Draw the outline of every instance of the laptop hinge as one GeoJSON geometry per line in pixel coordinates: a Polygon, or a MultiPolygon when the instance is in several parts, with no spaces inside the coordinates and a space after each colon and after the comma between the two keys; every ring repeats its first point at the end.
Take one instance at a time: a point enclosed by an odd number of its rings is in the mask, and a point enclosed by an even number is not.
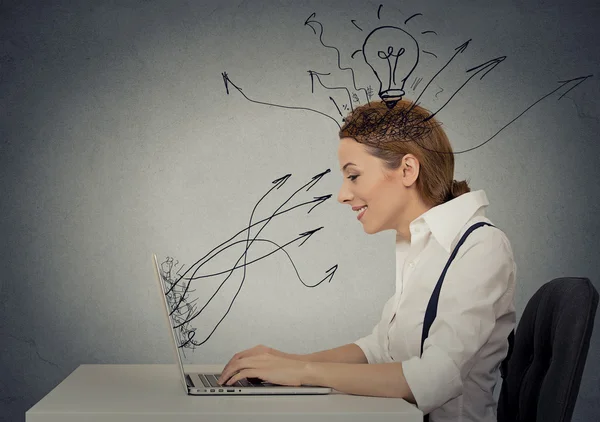
{"type": "Polygon", "coordinates": [[[185,374],[185,378],[187,386],[190,387],[195,387],[194,383],[193,382],[188,374],[185,374]]]}

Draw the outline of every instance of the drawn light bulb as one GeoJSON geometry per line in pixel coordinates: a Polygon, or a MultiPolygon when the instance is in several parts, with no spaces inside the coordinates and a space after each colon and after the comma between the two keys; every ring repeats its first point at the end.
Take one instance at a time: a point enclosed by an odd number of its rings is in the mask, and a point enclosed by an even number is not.
{"type": "Polygon", "coordinates": [[[416,67],[419,59],[419,46],[415,38],[407,32],[394,26],[383,26],[375,29],[365,39],[362,50],[365,61],[372,69],[379,82],[379,96],[389,109],[393,108],[396,104],[405,95],[404,86],[406,81],[416,67]]]}

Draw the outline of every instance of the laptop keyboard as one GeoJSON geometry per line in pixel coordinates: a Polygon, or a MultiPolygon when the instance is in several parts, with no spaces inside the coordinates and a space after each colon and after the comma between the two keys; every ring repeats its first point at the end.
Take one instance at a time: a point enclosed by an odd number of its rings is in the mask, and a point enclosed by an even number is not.
{"type": "MultiPolygon", "coordinates": [[[[205,387],[223,387],[218,383],[218,379],[220,376],[220,374],[198,374],[205,387]]],[[[251,378],[249,379],[242,379],[236,382],[231,386],[246,387],[260,387],[264,386],[261,379],[255,378],[251,378]]]]}

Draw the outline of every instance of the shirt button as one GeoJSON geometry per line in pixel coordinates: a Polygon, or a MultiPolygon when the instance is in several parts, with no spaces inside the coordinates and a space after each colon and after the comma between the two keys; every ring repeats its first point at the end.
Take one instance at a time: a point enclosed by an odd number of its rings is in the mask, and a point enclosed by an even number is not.
{"type": "Polygon", "coordinates": [[[409,264],[409,266],[411,269],[414,268],[414,262],[411,261],[409,264]]]}

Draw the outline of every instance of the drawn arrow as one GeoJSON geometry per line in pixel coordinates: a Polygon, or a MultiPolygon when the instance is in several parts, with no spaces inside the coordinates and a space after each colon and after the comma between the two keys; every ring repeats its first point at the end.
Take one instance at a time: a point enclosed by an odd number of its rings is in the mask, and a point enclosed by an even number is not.
{"type": "Polygon", "coordinates": [[[326,278],[330,278],[329,279],[328,283],[329,281],[330,283],[334,276],[336,271],[337,271],[338,266],[337,264],[335,265],[326,271],[326,273],[330,273],[328,272],[332,271],[330,274],[323,279],[322,278],[321,282],[325,280],[326,278]]]}
{"type": "MultiPolygon", "coordinates": [[[[291,174],[289,173],[279,178],[272,181],[273,186],[263,195],[255,205],[252,211],[251,219],[256,209],[262,200],[272,191],[279,188],[284,185],[291,176],[291,174]]],[[[171,292],[182,278],[197,264],[194,264],[171,286],[166,293],[167,294],[171,292]]],[[[179,307],[184,298],[187,293],[190,284],[188,283],[185,288],[180,299],[174,308],[176,309],[179,307]]],[[[192,278],[199,269],[203,266],[201,265],[193,272],[192,278]]],[[[252,224],[250,224],[247,230],[249,231],[252,224]]],[[[245,249],[247,250],[249,246],[245,249]]]]}
{"type": "Polygon", "coordinates": [[[437,111],[426,118],[422,121],[427,121],[431,119],[443,109],[460,91],[468,82],[480,73],[485,72],[480,79],[482,79],[492,70],[502,62],[506,59],[506,56],[501,56],[494,59],[488,61],[482,64],[472,68],[466,71],[466,74],[476,70],[450,97],[437,111]]]}
{"type": "Polygon", "coordinates": [[[323,30],[323,28],[322,24],[319,23],[321,22],[312,21],[310,20],[316,16],[316,12],[314,12],[305,20],[304,24],[305,26],[309,26],[313,31],[315,34],[316,35],[317,33],[315,29],[312,25],[312,23],[316,23],[320,25],[321,27],[321,34],[323,30]]]}
{"type": "MultiPolygon", "coordinates": [[[[257,242],[262,242],[271,243],[278,248],[247,263],[249,265],[266,258],[280,250],[284,252],[290,261],[300,281],[307,287],[313,287],[317,285],[310,286],[304,283],[290,255],[285,249],[285,247],[305,237],[313,234],[313,233],[322,229],[322,227],[311,231],[302,233],[296,238],[282,245],[280,245],[269,239],[258,238],[254,240],[257,242]]],[[[195,280],[209,278],[229,272],[231,269],[211,274],[207,274],[198,276],[191,280],[195,280]]],[[[245,240],[239,240],[227,246],[225,249],[227,249],[241,243],[245,243],[245,240]]],[[[241,265],[231,268],[234,270],[244,267],[241,265]]]]}
{"type": "MultiPolygon", "coordinates": [[[[321,74],[318,73],[313,71],[309,70],[309,72],[311,75],[311,86],[313,83],[313,77],[316,77],[321,86],[329,90],[344,90],[348,96],[348,100],[351,106],[353,112],[353,108],[351,95],[349,90],[345,87],[331,87],[327,86],[322,82],[320,78],[321,74]]],[[[331,97],[329,98],[333,101],[331,97]]],[[[338,107],[338,111],[340,111],[339,108],[338,107]]],[[[337,108],[337,103],[336,106],[337,108]]],[[[340,113],[342,116],[341,112],[340,113]]]]}
{"type": "Polygon", "coordinates": [[[319,227],[321,228],[314,229],[300,234],[300,237],[305,237],[305,238],[301,244],[297,246],[299,247],[302,246],[313,234],[322,229],[323,229],[323,227],[319,227]]]}
{"type": "Polygon", "coordinates": [[[318,197],[314,197],[314,198],[317,202],[317,204],[310,208],[308,212],[306,213],[309,213],[315,208],[323,203],[330,198],[331,198],[332,194],[327,194],[329,195],[326,195],[318,197]]]}
{"type": "Polygon", "coordinates": [[[272,184],[277,184],[276,189],[278,189],[284,185],[291,176],[291,173],[289,173],[284,176],[280,178],[276,179],[272,181],[272,184]]]}
{"type": "MultiPolygon", "coordinates": [[[[243,265],[235,266],[228,270],[211,274],[200,276],[197,278],[206,278],[224,274],[228,272],[232,272],[236,269],[244,267],[269,256],[280,250],[282,250],[287,246],[299,240],[304,239],[299,246],[301,246],[316,232],[322,229],[322,227],[299,234],[299,236],[283,245],[278,247],[272,251],[243,265]]],[[[172,328],[179,328],[199,316],[209,303],[215,297],[219,290],[217,289],[201,309],[188,319],[172,328]]],[[[230,307],[234,302],[237,295],[241,289],[241,285],[231,302],[230,307]]],[[[232,247],[236,244],[246,242],[244,241],[238,241],[231,245],[228,245],[227,248],[232,247]]],[[[266,241],[278,245],[271,241],[264,239],[253,239],[257,241],[266,241]]],[[[319,283],[323,281],[322,279],[319,283]]]]}
{"type": "Polygon", "coordinates": [[[480,147],[484,145],[493,139],[501,132],[523,115],[529,110],[544,99],[558,91],[569,83],[577,81],[577,83],[572,87],[560,96],[558,100],[559,100],[565,95],[569,92],[587,79],[593,76],[592,74],[588,75],[567,80],[559,81],[560,86],[540,98],[528,107],[518,115],[502,127],[488,139],[478,145],[462,151],[454,152],[454,154],[459,154],[468,152],[480,147]]]}
{"type": "MultiPolygon", "coordinates": [[[[205,263],[225,250],[225,248],[216,250],[248,229],[242,229],[227,240],[214,248],[203,257],[191,266],[186,272],[181,275],[177,281],[173,284],[173,288],[181,280],[189,281],[195,279],[202,278],[202,275],[194,278],[186,277],[185,276],[194,266],[199,264],[202,261],[206,259],[205,263]],[[214,255],[208,256],[214,252],[214,255]]],[[[317,203],[306,213],[308,214],[314,208],[328,200],[333,195],[330,194],[314,198],[313,200],[300,203],[292,207],[279,212],[273,216],[277,216],[293,210],[294,209],[308,204],[317,203]]],[[[268,220],[268,218],[252,223],[252,227],[268,220]]],[[[171,289],[166,292],[170,294],[171,289]]],[[[241,241],[235,242],[240,244],[241,241]]]]}
{"type": "Polygon", "coordinates": [[[463,53],[467,48],[472,39],[470,39],[455,49],[455,53],[448,61],[431,79],[426,85],[420,94],[410,107],[409,113],[413,108],[418,102],[421,97],[437,76],[452,62],[457,55],[463,53]]]}
{"type": "Polygon", "coordinates": [[[227,92],[229,95],[229,85],[233,86],[237,90],[238,90],[243,97],[247,100],[253,103],[270,106],[286,109],[297,110],[301,110],[310,111],[326,117],[335,122],[339,129],[342,126],[338,123],[336,119],[320,111],[304,107],[288,106],[270,103],[255,100],[248,97],[242,90],[242,89],[232,82],[226,72],[223,72],[222,75],[224,79],[227,92]]]}
{"type": "MultiPolygon", "coordinates": [[[[312,177],[311,181],[310,181],[298,189],[283,203],[275,210],[271,216],[267,218],[265,223],[256,234],[254,239],[250,243],[243,254],[238,259],[234,265],[234,268],[245,255],[249,247],[262,231],[274,217],[277,212],[299,192],[303,189],[308,186],[307,191],[320,181],[324,175],[330,172],[330,168],[312,177]]],[[[191,266],[169,290],[172,290],[177,283],[191,270],[189,269],[196,267],[190,280],[194,279],[196,274],[207,261],[199,265],[198,263],[207,256],[204,257],[191,266]]],[[[215,293],[216,294],[228,279],[231,275],[233,270],[232,269],[228,276],[218,287],[215,293]]],[[[184,296],[190,284],[189,282],[185,289],[184,296]]],[[[270,189],[261,199],[265,197],[273,188],[270,189]]],[[[238,291],[234,297],[234,301],[239,292],[239,288],[238,291]]],[[[214,249],[212,251],[223,245],[223,243],[214,249]]],[[[243,284],[243,280],[240,285],[240,289],[243,284]]],[[[178,305],[182,302],[180,301],[178,305]]]]}

